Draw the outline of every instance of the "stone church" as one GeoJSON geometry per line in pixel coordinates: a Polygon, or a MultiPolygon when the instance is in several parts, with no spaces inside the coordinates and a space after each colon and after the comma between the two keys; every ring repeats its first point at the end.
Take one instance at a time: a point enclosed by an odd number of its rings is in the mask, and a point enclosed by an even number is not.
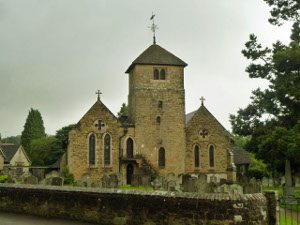
{"type": "Polygon", "coordinates": [[[75,179],[79,180],[82,176],[89,175],[94,182],[99,182],[104,175],[116,174],[123,184],[131,184],[141,175],[147,175],[165,177],[171,174],[177,177],[187,174],[206,174],[208,181],[212,177],[217,180],[224,179],[235,182],[235,171],[232,154],[230,148],[231,137],[227,131],[205,107],[203,101],[198,110],[187,114],[185,112],[184,68],[188,65],[179,58],[160,46],[154,43],[138,56],[127,69],[129,83],[128,106],[128,115],[118,118],[107,108],[98,95],[97,101],[79,121],[76,128],[70,131],[67,154],[67,164],[70,172],[74,174],[75,179]]]}

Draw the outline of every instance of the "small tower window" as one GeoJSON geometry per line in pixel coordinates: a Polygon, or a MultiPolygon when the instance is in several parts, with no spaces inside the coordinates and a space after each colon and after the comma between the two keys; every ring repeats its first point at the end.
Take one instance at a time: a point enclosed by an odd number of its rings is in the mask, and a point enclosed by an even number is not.
{"type": "Polygon", "coordinates": [[[195,167],[199,167],[200,165],[199,149],[199,147],[197,144],[194,148],[194,155],[195,165],[194,163],[195,167]]]}
{"type": "Polygon", "coordinates": [[[154,69],[154,80],[159,80],[159,70],[158,69],[154,69]]]}
{"type": "Polygon", "coordinates": [[[156,119],[156,124],[159,125],[160,125],[161,121],[161,117],[159,115],[156,119]]]}
{"type": "Polygon", "coordinates": [[[209,148],[209,163],[210,167],[214,167],[215,163],[214,158],[214,147],[212,144],[209,148]]]}
{"type": "Polygon", "coordinates": [[[163,102],[162,101],[158,101],[158,107],[161,111],[163,108],[163,102]]]}
{"type": "Polygon", "coordinates": [[[165,149],[164,148],[160,148],[159,151],[159,167],[165,167],[165,149]]]}
{"type": "Polygon", "coordinates": [[[165,80],[165,71],[166,70],[162,69],[160,71],[160,80],[165,80]]]}

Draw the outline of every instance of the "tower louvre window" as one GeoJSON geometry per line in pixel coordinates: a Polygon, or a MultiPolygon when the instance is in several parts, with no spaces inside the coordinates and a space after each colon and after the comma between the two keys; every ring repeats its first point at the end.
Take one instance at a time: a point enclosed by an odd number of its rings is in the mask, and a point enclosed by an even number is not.
{"type": "Polygon", "coordinates": [[[160,72],[160,80],[165,80],[165,69],[161,69],[160,72]]]}
{"type": "Polygon", "coordinates": [[[158,69],[154,69],[154,80],[159,80],[159,70],[158,69]]]}

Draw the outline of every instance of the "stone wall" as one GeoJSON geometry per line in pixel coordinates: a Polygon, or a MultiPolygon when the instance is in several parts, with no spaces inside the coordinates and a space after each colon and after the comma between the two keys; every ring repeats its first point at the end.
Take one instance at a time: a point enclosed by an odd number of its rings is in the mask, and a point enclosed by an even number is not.
{"type": "Polygon", "coordinates": [[[157,192],[144,192],[112,190],[102,190],[82,188],[52,187],[30,186],[0,185],[0,211],[31,214],[43,216],[71,219],[85,221],[106,225],[120,225],[124,224],[139,225],[183,225],[187,224],[192,225],[221,225],[241,224],[245,225],[260,224],[268,224],[267,219],[267,200],[263,194],[234,195],[220,194],[195,194],[157,191],[157,192]]]}

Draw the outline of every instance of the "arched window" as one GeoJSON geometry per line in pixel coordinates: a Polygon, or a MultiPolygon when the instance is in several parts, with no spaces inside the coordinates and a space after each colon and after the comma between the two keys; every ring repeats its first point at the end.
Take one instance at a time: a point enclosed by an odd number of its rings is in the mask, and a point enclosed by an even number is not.
{"type": "Polygon", "coordinates": [[[159,100],[161,101],[158,101],[158,107],[161,111],[163,108],[163,101],[159,100]]]}
{"type": "Polygon", "coordinates": [[[160,80],[165,80],[165,71],[166,70],[162,69],[160,71],[160,80]]]}
{"type": "Polygon", "coordinates": [[[130,138],[128,138],[126,142],[126,157],[129,158],[133,158],[133,150],[134,144],[132,139],[130,138]]]}
{"type": "Polygon", "coordinates": [[[161,121],[161,117],[159,115],[156,119],[156,124],[159,125],[160,125],[161,121]]]}
{"type": "Polygon", "coordinates": [[[89,137],[88,145],[89,149],[89,153],[88,157],[89,161],[89,165],[95,165],[95,153],[96,143],[96,139],[95,134],[91,134],[89,137]]]}
{"type": "Polygon", "coordinates": [[[106,134],[104,138],[104,165],[106,166],[111,164],[111,138],[109,134],[106,134]]]}
{"type": "Polygon", "coordinates": [[[214,158],[214,146],[212,145],[210,145],[209,150],[209,163],[210,167],[214,167],[215,163],[214,158]]]}
{"type": "Polygon", "coordinates": [[[159,151],[159,167],[165,167],[165,149],[164,148],[160,148],[159,151]]]}
{"type": "Polygon", "coordinates": [[[199,158],[200,153],[199,146],[197,145],[195,145],[194,150],[194,159],[195,165],[194,163],[195,167],[199,167],[200,165],[200,156],[199,158]]]}
{"type": "Polygon", "coordinates": [[[158,69],[154,69],[154,80],[159,80],[159,70],[158,69]]]}

